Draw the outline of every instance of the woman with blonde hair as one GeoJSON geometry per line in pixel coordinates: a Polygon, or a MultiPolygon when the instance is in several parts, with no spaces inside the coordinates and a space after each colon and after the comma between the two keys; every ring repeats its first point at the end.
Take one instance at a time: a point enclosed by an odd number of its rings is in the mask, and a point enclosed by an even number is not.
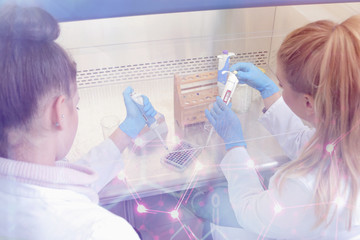
{"type": "Polygon", "coordinates": [[[249,159],[239,120],[229,107],[218,98],[212,110],[206,112],[207,117],[225,142],[228,151],[221,164],[225,176],[228,182],[229,199],[238,223],[243,229],[264,237],[282,239],[360,239],[359,187],[360,171],[360,22],[360,16],[352,16],[340,24],[325,20],[313,22],[295,30],[286,37],[281,45],[277,55],[277,77],[283,90],[281,95],[276,84],[251,63],[238,63],[231,66],[231,71],[238,70],[237,76],[240,83],[244,83],[260,91],[265,105],[264,113],[260,121],[276,138],[291,160],[280,168],[271,179],[268,189],[263,189],[255,169],[246,167],[249,159]],[[228,166],[244,165],[244,170],[234,170],[228,166]],[[303,124],[302,119],[311,124],[314,128],[310,128],[303,124]]]}

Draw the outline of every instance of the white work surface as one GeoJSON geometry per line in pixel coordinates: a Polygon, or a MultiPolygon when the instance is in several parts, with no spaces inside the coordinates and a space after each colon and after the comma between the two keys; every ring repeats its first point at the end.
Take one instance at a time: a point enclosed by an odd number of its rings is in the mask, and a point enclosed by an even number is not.
{"type": "MultiPolygon", "coordinates": [[[[201,153],[184,171],[180,172],[173,170],[162,163],[160,159],[168,153],[157,139],[141,149],[130,146],[123,154],[125,165],[124,173],[126,177],[126,183],[118,178],[113,179],[100,193],[100,204],[106,204],[139,198],[170,192],[208,185],[225,180],[218,165],[225,153],[224,143],[215,131],[208,146],[202,149],[201,153]],[[200,162],[203,167],[200,169],[196,168],[196,162],[200,162]]],[[[75,141],[68,158],[73,161],[92,147],[103,140],[100,121],[103,116],[116,114],[122,121],[125,117],[125,108],[122,97],[122,91],[130,84],[136,92],[148,95],[156,110],[164,114],[169,131],[165,138],[165,140],[170,150],[183,138],[192,144],[200,147],[204,146],[208,135],[208,131],[203,124],[197,124],[187,128],[181,133],[174,120],[173,93],[173,79],[166,78],[158,80],[126,84],[109,85],[100,87],[79,89],[80,98],[79,129],[75,141]]],[[[253,100],[249,109],[246,113],[239,114],[248,150],[250,155],[260,170],[275,167],[280,163],[287,160],[283,157],[283,152],[275,140],[257,120],[261,114],[261,110],[263,106],[261,98],[257,97],[253,100]]]]}

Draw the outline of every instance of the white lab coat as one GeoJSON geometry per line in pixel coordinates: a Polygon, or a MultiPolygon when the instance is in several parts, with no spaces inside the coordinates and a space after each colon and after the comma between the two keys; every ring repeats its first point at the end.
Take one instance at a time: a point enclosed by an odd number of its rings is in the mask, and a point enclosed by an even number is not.
{"type": "MultiPolygon", "coordinates": [[[[268,190],[265,191],[259,181],[258,175],[254,169],[250,169],[246,167],[247,162],[250,158],[245,148],[234,148],[227,153],[221,163],[221,167],[228,183],[230,201],[239,224],[246,230],[258,236],[275,239],[360,239],[360,212],[355,210],[353,221],[354,225],[351,232],[348,232],[346,228],[347,217],[343,207],[339,207],[334,219],[328,227],[323,226],[313,229],[316,218],[314,210],[316,203],[312,200],[316,170],[308,176],[293,178],[286,180],[281,193],[272,179],[270,181],[268,190]],[[240,165],[244,165],[244,169],[239,171],[240,165]],[[232,164],[236,166],[235,170],[231,169],[232,164]]],[[[292,159],[296,158],[304,144],[309,140],[314,133],[314,129],[311,129],[304,125],[300,119],[295,115],[285,103],[281,97],[277,102],[275,102],[259,120],[276,138],[288,156],[292,159]]],[[[244,239],[234,235],[227,238],[230,239],[244,239]]],[[[333,213],[335,204],[331,203],[333,213]]],[[[357,204],[357,210],[359,210],[360,206],[357,204]]]]}
{"type": "MultiPolygon", "coordinates": [[[[97,192],[114,177],[119,170],[123,167],[120,152],[113,142],[108,139],[101,144],[90,151],[80,162],[91,168],[80,167],[83,173],[76,172],[76,167],[71,170],[75,169],[73,176],[84,176],[84,172],[86,172],[84,179],[90,179],[94,178],[94,180],[88,187],[81,184],[60,184],[66,181],[72,182],[72,179],[59,179],[53,182],[56,187],[43,186],[16,181],[11,177],[0,174],[0,239],[16,239],[22,240],[26,239],[37,240],[64,240],[69,239],[74,240],[81,239],[102,240],[139,239],[138,235],[129,223],[121,217],[115,215],[98,205],[98,197],[97,192]]],[[[7,159],[0,159],[0,164],[4,163],[7,159]]]]}

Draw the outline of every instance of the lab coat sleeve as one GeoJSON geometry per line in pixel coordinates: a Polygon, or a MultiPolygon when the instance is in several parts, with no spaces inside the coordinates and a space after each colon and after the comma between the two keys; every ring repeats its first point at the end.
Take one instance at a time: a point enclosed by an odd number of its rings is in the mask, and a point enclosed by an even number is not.
{"type": "Polygon", "coordinates": [[[259,122],[275,137],[287,156],[291,159],[297,158],[302,149],[304,145],[308,142],[315,132],[315,128],[310,128],[304,124],[300,118],[292,112],[292,110],[287,106],[282,97],[281,97],[267,110],[263,116],[259,118],[259,122]]]}
{"type": "Polygon", "coordinates": [[[228,183],[229,198],[239,224],[243,228],[248,231],[258,234],[263,237],[280,239],[287,238],[299,239],[308,236],[307,234],[315,234],[313,228],[315,219],[312,198],[311,189],[306,182],[296,179],[286,180],[280,192],[276,185],[271,181],[268,190],[264,190],[256,172],[255,168],[249,168],[247,164],[250,158],[245,148],[234,148],[227,153],[221,163],[221,167],[228,183]]]}
{"type": "Polygon", "coordinates": [[[98,177],[97,181],[91,186],[97,193],[116,176],[124,167],[124,163],[121,157],[121,153],[120,151],[113,142],[113,141],[108,138],[97,146],[93,148],[84,156],[75,163],[88,167],[97,173],[98,177]]]}

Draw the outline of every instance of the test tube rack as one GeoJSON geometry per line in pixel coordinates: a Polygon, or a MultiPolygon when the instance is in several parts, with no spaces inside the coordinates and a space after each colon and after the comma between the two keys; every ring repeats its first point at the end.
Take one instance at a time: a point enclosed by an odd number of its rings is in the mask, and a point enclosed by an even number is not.
{"type": "Polygon", "coordinates": [[[217,78],[217,71],[207,72],[181,76],[177,74],[174,75],[174,115],[176,122],[182,129],[188,125],[204,122],[206,121],[204,110],[209,107],[210,104],[213,103],[218,95],[217,78]]]}

